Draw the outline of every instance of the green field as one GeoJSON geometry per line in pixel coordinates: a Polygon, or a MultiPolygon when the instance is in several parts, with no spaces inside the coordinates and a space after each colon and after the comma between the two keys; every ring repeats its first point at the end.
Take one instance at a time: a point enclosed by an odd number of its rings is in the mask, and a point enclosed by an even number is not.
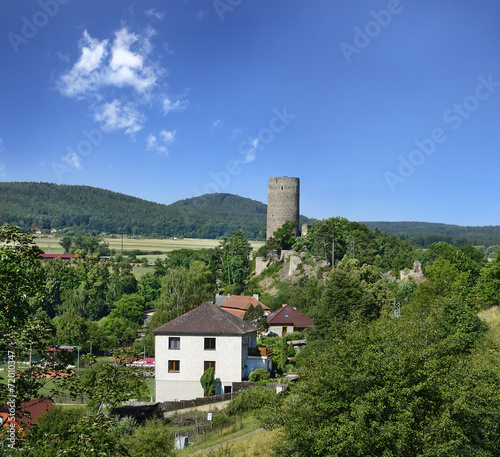
{"type": "MultiPolygon", "coordinates": [[[[184,248],[191,249],[214,248],[220,245],[220,240],[187,238],[181,239],[157,239],[141,238],[124,236],[123,239],[119,236],[115,238],[105,237],[104,241],[108,243],[110,248],[115,250],[119,254],[122,250],[127,251],[135,250],[167,252],[184,248]]],[[[35,237],[36,244],[47,254],[60,254],[64,252],[60,244],[60,238],[50,235],[42,235],[35,237]]],[[[250,241],[251,246],[256,250],[265,243],[261,241],[250,241]]]]}

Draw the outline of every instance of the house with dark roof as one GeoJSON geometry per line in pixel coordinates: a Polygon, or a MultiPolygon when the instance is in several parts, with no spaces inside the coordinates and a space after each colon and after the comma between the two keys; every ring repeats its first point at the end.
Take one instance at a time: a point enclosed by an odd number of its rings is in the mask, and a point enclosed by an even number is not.
{"type": "Polygon", "coordinates": [[[266,317],[269,325],[269,332],[277,335],[281,337],[291,332],[299,332],[305,330],[305,329],[314,325],[314,321],[309,317],[290,306],[286,304],[266,317]]]}
{"type": "Polygon", "coordinates": [[[272,354],[262,354],[258,349],[256,343],[258,329],[248,322],[244,321],[211,303],[205,303],[196,308],[154,330],[155,340],[155,381],[156,401],[188,400],[203,397],[204,394],[200,379],[206,369],[213,367],[215,372],[217,394],[231,392],[233,388],[233,383],[240,382],[254,369],[259,368],[272,369],[272,354]]]}
{"type": "Polygon", "coordinates": [[[219,305],[223,309],[228,312],[242,319],[247,311],[251,306],[256,307],[260,305],[267,316],[271,311],[269,307],[262,303],[258,299],[258,295],[251,296],[235,295],[231,295],[219,305]]]}

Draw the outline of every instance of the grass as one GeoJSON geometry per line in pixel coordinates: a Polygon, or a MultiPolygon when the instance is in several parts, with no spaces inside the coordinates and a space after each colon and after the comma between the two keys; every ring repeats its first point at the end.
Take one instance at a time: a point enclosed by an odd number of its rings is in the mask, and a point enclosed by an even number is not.
{"type": "Polygon", "coordinates": [[[490,328],[491,336],[494,341],[500,345],[500,306],[496,306],[480,312],[479,315],[480,318],[487,323],[490,328]]]}
{"type": "MultiPolygon", "coordinates": [[[[260,424],[258,420],[250,414],[248,414],[243,416],[242,423],[242,428],[236,431],[233,426],[223,429],[221,434],[219,429],[215,429],[208,435],[206,439],[202,436],[199,436],[195,438],[190,438],[194,441],[185,449],[176,453],[177,456],[188,456],[200,450],[223,443],[231,439],[240,437],[249,433],[259,428],[260,424]]],[[[240,438],[243,440],[249,439],[255,435],[249,435],[251,436],[240,438]]],[[[270,433],[264,431],[256,434],[264,433],[262,434],[270,433]]],[[[198,454],[201,455],[208,455],[208,451],[207,453],[198,454]]],[[[233,454],[238,456],[241,454],[233,454]]],[[[255,454],[247,454],[251,456],[255,454]]]]}
{"type": "MultiPolygon", "coordinates": [[[[184,248],[191,249],[214,248],[220,245],[220,239],[196,239],[192,238],[176,239],[169,238],[163,239],[156,239],[142,238],[123,236],[123,244],[120,236],[116,238],[105,237],[104,241],[108,243],[110,248],[115,250],[120,254],[123,246],[123,250],[128,251],[134,250],[167,252],[184,248]]],[[[35,243],[46,253],[54,254],[63,253],[63,249],[60,245],[61,238],[50,235],[40,235],[35,238],[35,243]]],[[[251,246],[256,250],[265,243],[261,241],[250,241],[251,246]]],[[[155,256],[138,256],[139,258],[144,257],[150,258],[154,261],[155,256]]]]}

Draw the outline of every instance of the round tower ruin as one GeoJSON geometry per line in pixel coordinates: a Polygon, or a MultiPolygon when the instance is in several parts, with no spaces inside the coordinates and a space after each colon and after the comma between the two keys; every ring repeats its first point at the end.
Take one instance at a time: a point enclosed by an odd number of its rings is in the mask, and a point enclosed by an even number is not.
{"type": "Polygon", "coordinates": [[[300,182],[299,178],[289,177],[271,177],[269,180],[268,195],[267,218],[267,229],[266,238],[269,239],[274,233],[278,229],[286,222],[297,222],[297,228],[299,221],[299,208],[300,182]]]}

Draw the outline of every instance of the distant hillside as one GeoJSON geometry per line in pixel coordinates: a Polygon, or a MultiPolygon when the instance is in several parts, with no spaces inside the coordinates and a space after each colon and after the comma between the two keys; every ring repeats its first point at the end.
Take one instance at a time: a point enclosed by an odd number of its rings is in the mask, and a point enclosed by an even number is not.
{"type": "MultiPolygon", "coordinates": [[[[230,194],[210,194],[177,202],[171,205],[163,205],[107,190],[87,186],[61,185],[47,183],[18,182],[14,183],[0,183],[0,224],[6,223],[18,225],[26,232],[35,227],[42,229],[61,228],[77,226],[87,231],[99,233],[121,233],[160,237],[177,236],[204,238],[214,238],[231,235],[236,229],[242,229],[249,239],[263,239],[262,233],[266,227],[266,216],[267,206],[260,202],[230,194]]],[[[304,218],[303,222],[307,223],[310,219],[304,218]]]]}
{"type": "Polygon", "coordinates": [[[470,244],[478,246],[481,245],[487,246],[500,245],[500,226],[462,226],[438,223],[418,222],[387,222],[380,221],[376,222],[360,222],[366,225],[373,231],[376,226],[380,230],[401,239],[406,240],[419,247],[426,248],[435,242],[443,241],[456,246],[461,246],[470,244]]]}

